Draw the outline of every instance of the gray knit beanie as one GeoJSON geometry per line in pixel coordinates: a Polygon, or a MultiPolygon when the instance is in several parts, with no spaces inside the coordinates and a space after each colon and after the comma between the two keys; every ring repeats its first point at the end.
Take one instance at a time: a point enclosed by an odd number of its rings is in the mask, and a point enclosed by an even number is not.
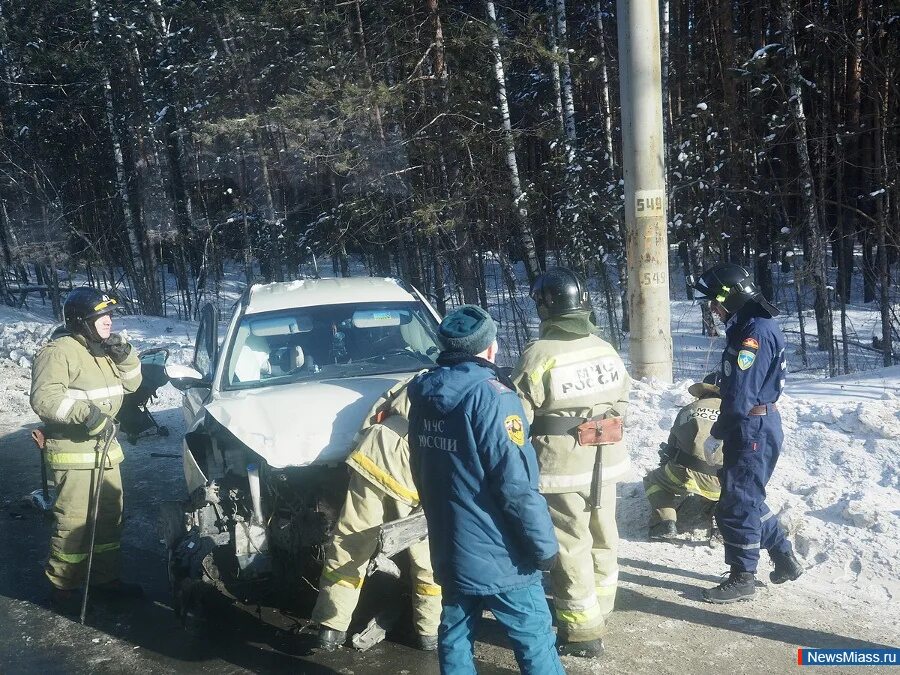
{"type": "Polygon", "coordinates": [[[476,355],[487,349],[495,340],[497,333],[496,324],[487,312],[479,306],[473,305],[462,305],[445,316],[440,324],[439,333],[446,352],[460,352],[472,355],[476,355]]]}

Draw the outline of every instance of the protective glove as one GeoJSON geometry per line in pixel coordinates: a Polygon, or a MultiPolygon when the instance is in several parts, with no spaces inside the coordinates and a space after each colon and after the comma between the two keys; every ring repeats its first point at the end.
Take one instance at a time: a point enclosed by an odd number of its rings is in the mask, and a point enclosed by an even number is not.
{"type": "Polygon", "coordinates": [[[131,352],[132,348],[130,344],[123,338],[121,334],[116,333],[112,333],[103,343],[104,350],[108,356],[112,359],[115,364],[120,364],[125,361],[131,352]]]}
{"type": "Polygon", "coordinates": [[[105,414],[99,413],[97,420],[92,422],[91,426],[88,427],[88,435],[94,437],[105,437],[113,432],[114,424],[115,424],[113,419],[105,414]]]}
{"type": "Polygon", "coordinates": [[[555,567],[558,562],[559,554],[557,553],[550,558],[540,561],[536,564],[538,570],[544,572],[549,572],[555,567]]]}
{"type": "Polygon", "coordinates": [[[708,436],[704,441],[703,450],[708,463],[712,463],[714,454],[721,448],[722,441],[712,436],[708,436]]]}
{"type": "Polygon", "coordinates": [[[659,448],[658,454],[660,459],[660,466],[664,465],[671,460],[675,453],[675,449],[670,446],[667,442],[662,442],[664,443],[660,443],[659,448]]]}

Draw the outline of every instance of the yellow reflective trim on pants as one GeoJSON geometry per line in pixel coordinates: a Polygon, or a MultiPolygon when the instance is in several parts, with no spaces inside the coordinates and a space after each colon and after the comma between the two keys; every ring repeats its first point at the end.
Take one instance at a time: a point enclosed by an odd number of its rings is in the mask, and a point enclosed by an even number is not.
{"type": "Polygon", "coordinates": [[[349,459],[360,465],[374,479],[385,487],[399,495],[418,502],[419,498],[417,491],[411,490],[404,486],[392,476],[379,467],[376,463],[366,456],[358,452],[352,454],[349,459]]]}
{"type": "Polygon", "coordinates": [[[588,624],[597,622],[602,616],[601,608],[597,604],[595,606],[587,610],[582,611],[566,610],[557,609],[556,612],[557,619],[568,624],[588,624]]]}
{"type": "MultiPolygon", "coordinates": [[[[700,488],[694,479],[690,477],[686,480],[682,480],[673,473],[667,463],[663,469],[667,477],[674,483],[679,485],[684,489],[688,491],[701,496],[711,501],[718,501],[720,497],[720,492],[713,492],[700,488]]],[[[652,494],[648,490],[647,495],[652,494]]]]}
{"type": "Polygon", "coordinates": [[[441,587],[433,584],[417,583],[415,586],[415,592],[417,595],[432,596],[441,596],[442,594],[441,587]]]}
{"type": "Polygon", "coordinates": [[[565,600],[554,598],[555,608],[556,615],[559,621],[571,624],[592,624],[601,622],[603,614],[602,610],[598,603],[596,594],[591,594],[581,599],[565,600]]]}
{"type": "Polygon", "coordinates": [[[705,490],[697,486],[696,489],[696,493],[705,498],[711,501],[718,501],[720,498],[720,492],[713,492],[705,490]]]}
{"type": "MultiPolygon", "coordinates": [[[[61,452],[49,451],[45,454],[50,467],[57,465],[68,465],[77,464],[95,466],[98,464],[100,455],[95,451],[81,453],[75,452],[61,452]]],[[[111,462],[124,459],[124,455],[120,447],[109,450],[108,459],[111,462]]]]}
{"type": "MultiPolygon", "coordinates": [[[[85,553],[65,553],[57,551],[51,551],[52,557],[67,563],[76,564],[80,563],[86,560],[89,554],[85,553]]],[[[113,543],[94,545],[94,554],[107,552],[120,549],[120,542],[113,543]]]]}
{"type": "Polygon", "coordinates": [[[655,484],[648,488],[645,492],[645,497],[649,497],[657,492],[663,491],[663,488],[659,485],[655,484]]]}
{"type": "Polygon", "coordinates": [[[322,576],[335,584],[355,589],[359,589],[363,584],[363,579],[359,577],[355,577],[342,575],[332,570],[323,569],[322,576]]]}

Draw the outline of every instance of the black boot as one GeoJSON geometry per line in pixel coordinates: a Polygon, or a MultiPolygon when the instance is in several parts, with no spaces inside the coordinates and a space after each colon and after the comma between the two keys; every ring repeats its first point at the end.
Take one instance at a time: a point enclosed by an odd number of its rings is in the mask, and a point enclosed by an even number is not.
{"type": "Polygon", "coordinates": [[[563,642],[556,647],[560,656],[572,656],[586,658],[594,658],[602,656],[604,652],[604,645],[602,639],[598,639],[576,642],[563,642]]]}
{"type": "Polygon", "coordinates": [[[752,598],[755,593],[755,574],[733,569],[726,580],[715,587],[703,591],[703,597],[706,601],[717,604],[724,604],[752,598]]]}
{"type": "Polygon", "coordinates": [[[803,573],[803,569],[792,551],[785,553],[775,551],[770,553],[770,556],[774,565],[774,569],[769,575],[770,581],[775,584],[780,584],[798,579],[803,573]]]}
{"type": "Polygon", "coordinates": [[[649,528],[648,537],[649,541],[665,541],[677,537],[677,529],[676,522],[671,520],[663,520],[649,528]]]}
{"type": "Polygon", "coordinates": [[[317,639],[319,648],[329,652],[331,652],[343,646],[347,639],[347,635],[345,631],[341,631],[322,625],[319,630],[317,639]]]}

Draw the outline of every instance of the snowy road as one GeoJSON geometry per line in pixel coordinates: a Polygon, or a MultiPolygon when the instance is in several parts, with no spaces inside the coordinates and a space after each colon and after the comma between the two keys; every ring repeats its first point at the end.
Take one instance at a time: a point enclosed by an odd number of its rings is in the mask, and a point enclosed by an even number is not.
{"type": "MultiPolygon", "coordinates": [[[[6,362],[0,374],[6,384],[0,416],[0,456],[3,460],[2,493],[8,501],[0,515],[0,569],[0,659],[4,673],[203,673],[287,672],[308,673],[437,673],[436,659],[403,645],[403,635],[362,654],[346,650],[333,654],[312,654],[306,607],[284,612],[265,607],[233,612],[234,629],[220,641],[204,645],[192,644],[181,630],[169,604],[162,549],[155,534],[156,503],[181,496],[180,460],[150,455],[178,453],[181,417],[177,409],[177,393],[168,389],[160,403],[159,421],[173,428],[171,439],[142,439],[136,447],[127,446],[123,473],[127,497],[124,551],[127,577],[141,581],[150,592],[150,602],[113,609],[97,608],[85,628],[48,610],[40,562],[46,557],[49,524],[36,511],[21,507],[18,498],[39,485],[39,466],[26,435],[35,421],[27,409],[27,370],[6,362]]],[[[856,598],[839,583],[829,595],[826,578],[815,578],[815,568],[796,584],[760,587],[757,600],[723,609],[699,601],[700,589],[716,583],[723,568],[720,551],[689,539],[679,546],[643,542],[644,498],[637,482],[627,482],[619,487],[619,519],[622,532],[620,586],[617,609],[610,622],[606,657],[592,662],[566,659],[568,673],[652,671],[656,673],[711,672],[785,672],[795,667],[797,647],[880,647],[900,644],[894,599],[878,604],[867,598],[856,598]]],[[[481,674],[516,672],[515,661],[492,621],[486,621],[476,649],[481,674]]],[[[643,440],[648,432],[637,427],[634,438],[643,440]]]]}

